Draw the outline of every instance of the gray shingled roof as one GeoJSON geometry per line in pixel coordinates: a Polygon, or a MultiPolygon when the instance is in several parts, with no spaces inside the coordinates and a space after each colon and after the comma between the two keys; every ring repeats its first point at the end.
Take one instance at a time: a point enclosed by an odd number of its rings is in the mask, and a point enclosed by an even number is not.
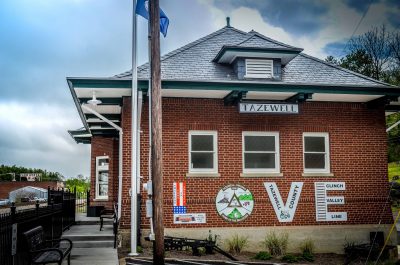
{"type": "MultiPolygon", "coordinates": [[[[217,81],[234,81],[238,79],[233,70],[232,66],[220,64],[213,62],[214,57],[216,56],[223,46],[232,46],[260,48],[297,48],[292,46],[276,41],[254,31],[247,33],[231,27],[225,27],[217,31],[173,51],[161,57],[161,76],[163,80],[217,81]]],[[[300,53],[282,69],[282,83],[326,84],[347,85],[380,86],[386,86],[387,84],[337,66],[328,63],[324,61],[302,53],[300,53]]],[[[138,79],[148,79],[149,75],[149,70],[148,63],[138,67],[138,79]]],[[[115,76],[117,78],[129,78],[131,75],[131,70],[115,76]]]]}

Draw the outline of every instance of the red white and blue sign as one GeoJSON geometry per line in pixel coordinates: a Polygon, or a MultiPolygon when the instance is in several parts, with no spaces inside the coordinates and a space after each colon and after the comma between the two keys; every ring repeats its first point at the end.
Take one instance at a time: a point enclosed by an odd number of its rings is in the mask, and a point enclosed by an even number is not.
{"type": "Polygon", "coordinates": [[[183,214],[187,212],[186,201],[186,183],[184,182],[174,182],[173,185],[173,214],[183,214]]]}

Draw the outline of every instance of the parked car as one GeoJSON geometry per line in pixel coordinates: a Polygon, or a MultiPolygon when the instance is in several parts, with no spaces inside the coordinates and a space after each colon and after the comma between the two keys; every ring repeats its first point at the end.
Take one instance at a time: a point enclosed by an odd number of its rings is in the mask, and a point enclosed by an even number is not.
{"type": "Polygon", "coordinates": [[[0,206],[2,206],[10,204],[10,201],[7,199],[0,199],[0,206]]]}

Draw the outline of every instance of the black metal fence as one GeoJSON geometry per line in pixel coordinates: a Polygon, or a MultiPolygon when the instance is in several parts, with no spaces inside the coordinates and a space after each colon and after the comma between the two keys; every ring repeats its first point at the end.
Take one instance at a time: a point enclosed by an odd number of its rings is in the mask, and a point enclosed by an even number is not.
{"type": "Polygon", "coordinates": [[[52,190],[48,189],[48,205],[43,207],[37,202],[34,208],[17,211],[14,204],[10,207],[10,211],[7,213],[0,214],[0,265],[22,265],[29,264],[24,240],[23,233],[39,225],[43,227],[46,239],[50,240],[60,238],[65,230],[75,223],[75,194],[64,190],[52,190]]]}
{"type": "Polygon", "coordinates": [[[75,192],[76,200],[76,213],[87,213],[87,209],[90,205],[90,191],[86,191],[82,192],[75,192]]]}

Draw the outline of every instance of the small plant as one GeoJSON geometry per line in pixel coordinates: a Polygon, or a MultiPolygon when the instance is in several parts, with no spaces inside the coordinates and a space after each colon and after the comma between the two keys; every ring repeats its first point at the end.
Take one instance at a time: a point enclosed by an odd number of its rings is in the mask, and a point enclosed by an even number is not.
{"type": "Polygon", "coordinates": [[[286,252],[289,240],[289,235],[286,233],[282,233],[278,235],[273,231],[266,236],[264,243],[269,252],[272,256],[280,256],[285,254],[286,252]]]}
{"type": "Polygon", "coordinates": [[[143,253],[143,249],[142,246],[137,246],[137,253],[143,253]]]}
{"type": "Polygon", "coordinates": [[[314,261],[314,252],[315,246],[313,240],[310,238],[306,238],[308,239],[303,240],[301,244],[300,245],[300,250],[302,254],[302,258],[306,261],[314,261]]]}
{"type": "Polygon", "coordinates": [[[259,260],[270,260],[272,257],[273,256],[269,253],[265,251],[260,251],[262,252],[257,253],[255,257],[254,255],[254,259],[259,260]]]}
{"type": "Polygon", "coordinates": [[[295,263],[299,261],[299,257],[292,254],[288,254],[284,255],[281,259],[283,261],[289,263],[295,263]]]}
{"type": "Polygon", "coordinates": [[[236,234],[231,238],[226,240],[227,246],[228,246],[228,250],[229,252],[239,254],[248,243],[248,238],[246,237],[240,236],[236,234]]]}

